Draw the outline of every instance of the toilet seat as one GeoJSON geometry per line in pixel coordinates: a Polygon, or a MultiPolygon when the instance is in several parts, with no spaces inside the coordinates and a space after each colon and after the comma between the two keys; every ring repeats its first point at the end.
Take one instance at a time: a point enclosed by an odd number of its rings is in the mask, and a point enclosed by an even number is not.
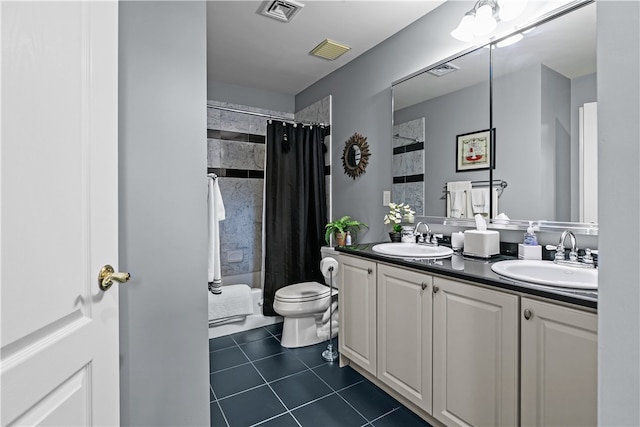
{"type": "Polygon", "coordinates": [[[315,301],[321,299],[329,298],[331,289],[327,286],[321,284],[317,282],[303,282],[281,288],[276,291],[275,300],[285,303],[295,303],[315,301]]]}

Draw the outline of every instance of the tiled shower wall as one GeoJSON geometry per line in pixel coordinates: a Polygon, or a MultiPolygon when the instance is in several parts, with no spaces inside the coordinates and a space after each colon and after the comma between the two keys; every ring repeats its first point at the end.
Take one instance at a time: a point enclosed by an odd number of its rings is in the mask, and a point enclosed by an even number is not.
{"type": "MultiPolygon", "coordinates": [[[[266,130],[267,118],[248,114],[207,108],[208,126],[207,153],[208,169],[217,173],[227,219],[220,222],[221,266],[223,285],[238,283],[246,283],[254,287],[261,287],[262,249],[262,227],[266,130]]],[[[329,103],[327,98],[301,111],[299,120],[329,123],[329,103]],[[327,118],[320,119],[325,109],[327,118]]],[[[294,119],[294,114],[208,100],[209,105],[218,106],[294,119]]]]}
{"type": "Polygon", "coordinates": [[[416,211],[416,215],[424,215],[424,168],[425,118],[421,118],[393,125],[393,149],[392,172],[393,178],[392,197],[393,203],[408,203],[416,211]],[[404,138],[415,139],[413,141],[404,138]],[[403,137],[399,139],[396,135],[403,137]]]}

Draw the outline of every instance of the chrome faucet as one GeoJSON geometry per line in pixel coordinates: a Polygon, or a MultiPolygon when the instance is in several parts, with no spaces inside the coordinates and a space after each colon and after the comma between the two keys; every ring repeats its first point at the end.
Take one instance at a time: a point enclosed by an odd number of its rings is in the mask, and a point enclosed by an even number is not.
{"type": "Polygon", "coordinates": [[[555,260],[564,260],[565,241],[567,236],[569,236],[571,244],[571,250],[569,254],[569,261],[577,261],[578,256],[577,255],[576,239],[574,234],[570,230],[565,230],[562,234],[556,250],[555,260]]]}
{"type": "Polygon", "coordinates": [[[414,236],[418,236],[418,243],[429,243],[431,239],[431,230],[428,224],[422,222],[418,222],[415,227],[414,230],[414,236]],[[419,233],[419,229],[421,225],[427,230],[423,233],[419,233]]]}
{"type": "Polygon", "coordinates": [[[576,237],[571,231],[565,230],[561,236],[557,246],[550,245],[546,246],[547,250],[555,250],[556,251],[554,259],[554,263],[571,265],[579,267],[591,268],[595,267],[592,255],[592,251],[589,249],[585,250],[585,255],[582,260],[582,262],[579,262],[578,255],[578,249],[576,245],[576,237]],[[569,254],[569,259],[565,261],[565,242],[568,235],[571,244],[571,248],[569,254]]]}

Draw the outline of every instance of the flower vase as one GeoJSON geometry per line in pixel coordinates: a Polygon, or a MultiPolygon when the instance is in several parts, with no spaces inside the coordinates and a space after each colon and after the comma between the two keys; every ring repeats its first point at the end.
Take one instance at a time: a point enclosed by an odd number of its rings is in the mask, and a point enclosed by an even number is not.
{"type": "Polygon", "coordinates": [[[401,242],[406,243],[415,243],[414,228],[413,226],[409,225],[404,225],[402,226],[401,237],[401,242]]]}
{"type": "Polygon", "coordinates": [[[389,232],[389,237],[390,235],[391,242],[401,242],[401,233],[392,231],[393,232],[389,232]]]}

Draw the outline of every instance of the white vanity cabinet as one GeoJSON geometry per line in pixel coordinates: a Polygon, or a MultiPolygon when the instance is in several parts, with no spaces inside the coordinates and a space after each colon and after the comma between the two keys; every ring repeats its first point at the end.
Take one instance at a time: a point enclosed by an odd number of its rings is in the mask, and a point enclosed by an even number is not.
{"type": "Polygon", "coordinates": [[[433,417],[447,425],[500,426],[513,426],[518,424],[519,363],[518,296],[474,286],[450,279],[434,277],[433,289],[433,417]]]}
{"type": "Polygon", "coordinates": [[[431,414],[432,393],[432,276],[400,268],[379,264],[377,274],[377,354],[378,362],[377,377],[384,383],[427,412],[431,414]]]}
{"type": "Polygon", "coordinates": [[[340,325],[339,337],[341,362],[351,363],[362,372],[369,372],[371,381],[389,391],[430,422],[439,421],[445,425],[498,426],[587,426],[597,424],[597,314],[586,309],[574,308],[552,301],[548,302],[514,292],[493,289],[486,286],[341,254],[340,325]]]}
{"type": "Polygon", "coordinates": [[[376,271],[377,267],[376,263],[359,258],[340,255],[342,284],[340,289],[339,304],[339,352],[370,373],[376,376],[376,351],[377,347],[376,338],[376,271]]]}
{"type": "Polygon", "coordinates": [[[521,307],[521,425],[526,426],[595,426],[597,422],[597,314],[522,297],[521,307]]]}

